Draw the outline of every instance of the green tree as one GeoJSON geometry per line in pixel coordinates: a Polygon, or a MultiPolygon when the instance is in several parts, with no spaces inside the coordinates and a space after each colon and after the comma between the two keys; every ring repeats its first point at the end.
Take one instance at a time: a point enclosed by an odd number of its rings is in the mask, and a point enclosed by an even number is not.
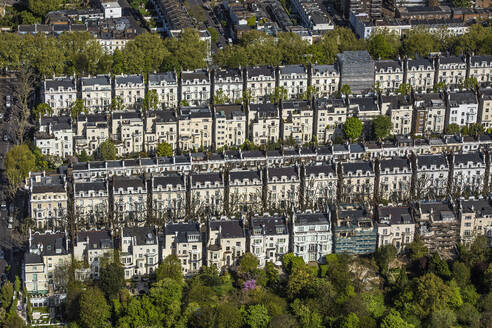
{"type": "Polygon", "coordinates": [[[37,120],[40,116],[50,115],[49,116],[53,115],[54,111],[49,104],[45,103],[40,103],[37,107],[33,109],[33,114],[37,120]]]}
{"type": "Polygon", "coordinates": [[[21,46],[22,50],[20,58],[24,68],[28,69],[32,69],[37,72],[40,76],[48,76],[59,75],[63,73],[65,60],[65,56],[62,48],[55,37],[47,36],[40,32],[39,34],[33,35],[28,34],[23,36],[21,40],[21,46]]]}
{"type": "MultiPolygon", "coordinates": [[[[127,43],[125,47],[122,51],[122,56],[124,59],[124,73],[141,74],[146,74],[155,71],[159,71],[165,60],[170,57],[170,54],[159,34],[143,33],[127,43]]],[[[116,64],[116,59],[114,54],[113,59],[116,64]]]]}
{"type": "Polygon", "coordinates": [[[121,264],[113,261],[100,269],[99,279],[98,284],[99,288],[103,291],[106,296],[108,300],[112,300],[117,296],[119,292],[125,285],[124,270],[121,264]]]}
{"type": "Polygon", "coordinates": [[[254,272],[257,268],[259,263],[258,259],[251,253],[247,252],[242,256],[240,260],[239,271],[243,273],[250,273],[254,272]]]}
{"type": "Polygon", "coordinates": [[[484,126],[480,123],[474,123],[469,126],[469,134],[475,137],[477,137],[484,134],[484,126]]]}
{"type": "Polygon", "coordinates": [[[453,0],[452,2],[454,7],[459,8],[471,8],[473,3],[472,2],[471,0],[453,0]]]}
{"type": "Polygon", "coordinates": [[[125,109],[125,105],[123,103],[123,99],[119,96],[115,96],[117,97],[112,98],[111,105],[111,110],[114,111],[121,111],[125,109]]]}
{"type": "Polygon", "coordinates": [[[172,327],[176,322],[180,313],[182,293],[182,284],[174,279],[168,278],[164,278],[153,285],[153,286],[150,290],[150,297],[160,315],[160,319],[164,327],[172,327]]]}
{"type": "Polygon", "coordinates": [[[159,99],[156,90],[149,90],[146,94],[143,101],[142,106],[144,113],[148,111],[149,110],[157,110],[159,103],[159,99]]]}
{"type": "Polygon", "coordinates": [[[451,328],[455,327],[456,321],[456,316],[455,314],[452,310],[448,309],[443,309],[441,310],[435,311],[431,313],[430,324],[431,327],[442,328],[451,328]]]}
{"type": "Polygon", "coordinates": [[[416,297],[415,304],[416,313],[422,318],[423,318],[437,311],[444,310],[448,307],[453,300],[453,293],[449,286],[444,283],[441,278],[432,273],[428,273],[416,279],[415,293],[416,297]]]}
{"type": "Polygon", "coordinates": [[[88,111],[87,106],[86,108],[84,102],[82,99],[78,99],[70,105],[70,111],[72,119],[77,119],[78,116],[83,113],[87,115],[88,113],[88,111]]]}
{"type": "Polygon", "coordinates": [[[451,270],[450,272],[449,267],[446,261],[442,260],[438,252],[434,252],[436,253],[433,253],[431,258],[429,262],[429,271],[432,272],[437,275],[444,279],[449,279],[451,275],[451,270]]]}
{"type": "Polygon", "coordinates": [[[115,160],[117,152],[116,147],[113,142],[109,139],[100,144],[98,152],[99,158],[102,160],[115,160]]]}
{"type": "Polygon", "coordinates": [[[20,291],[21,286],[21,282],[18,275],[16,275],[14,285],[14,289],[16,294],[18,294],[20,291]]]}
{"type": "Polygon", "coordinates": [[[480,322],[481,316],[477,309],[471,304],[467,303],[464,303],[458,310],[456,314],[457,314],[457,318],[459,323],[464,327],[480,327],[480,322]]]}
{"type": "Polygon", "coordinates": [[[112,72],[114,75],[118,75],[122,74],[125,70],[125,56],[120,49],[115,49],[113,53],[112,60],[112,72]]]}
{"type": "Polygon", "coordinates": [[[270,101],[273,103],[277,103],[281,101],[279,100],[285,100],[288,98],[288,94],[287,89],[282,86],[278,86],[280,87],[275,87],[274,92],[274,93],[270,95],[270,101]]]}
{"type": "Polygon", "coordinates": [[[173,155],[173,149],[172,145],[166,142],[162,142],[158,144],[156,154],[160,157],[172,157],[173,155]]]}
{"type": "Polygon", "coordinates": [[[393,126],[390,117],[385,115],[378,115],[373,121],[373,128],[374,134],[377,139],[381,141],[387,137],[391,132],[393,126]]]}
{"type": "Polygon", "coordinates": [[[386,30],[382,30],[371,34],[368,40],[368,50],[373,58],[386,59],[391,59],[396,57],[398,53],[400,46],[400,37],[397,35],[386,30]]]}
{"type": "Polygon", "coordinates": [[[17,190],[23,182],[28,176],[30,171],[33,171],[36,167],[36,161],[35,157],[27,145],[23,144],[24,145],[16,145],[11,148],[7,153],[5,157],[5,163],[6,173],[9,184],[8,190],[11,196],[14,196],[17,190]]]}
{"type": "Polygon", "coordinates": [[[441,81],[434,84],[433,91],[437,93],[437,92],[441,92],[446,90],[447,86],[445,82],[443,81],[441,81]]]}
{"type": "Polygon", "coordinates": [[[403,319],[401,317],[400,313],[397,311],[392,309],[389,312],[383,319],[381,323],[381,328],[412,328],[415,326],[413,325],[408,323],[403,319]]]}
{"type": "Polygon", "coordinates": [[[58,10],[63,2],[60,0],[28,0],[28,8],[33,14],[37,16],[44,17],[47,13],[51,11],[58,10]]]}
{"type": "Polygon", "coordinates": [[[164,278],[169,278],[174,280],[181,284],[183,282],[183,278],[181,261],[174,255],[169,255],[161,262],[156,270],[156,280],[159,281],[166,279],[164,278]]]}
{"type": "Polygon", "coordinates": [[[83,327],[90,328],[97,328],[112,327],[109,321],[111,314],[111,309],[106,300],[103,293],[99,288],[95,287],[90,287],[81,293],[80,298],[80,322],[83,327]]]}
{"type": "Polygon", "coordinates": [[[381,273],[386,274],[388,270],[389,263],[396,257],[397,252],[396,248],[392,245],[385,245],[381,247],[379,247],[376,251],[375,256],[376,264],[377,264],[379,268],[381,273]]]}
{"type": "Polygon", "coordinates": [[[435,34],[430,33],[427,29],[423,28],[415,28],[410,30],[406,33],[406,37],[403,42],[403,50],[406,55],[410,57],[414,57],[417,55],[422,57],[426,56],[430,53],[439,50],[441,45],[438,39],[435,34]]]}
{"type": "Polygon", "coordinates": [[[322,323],[322,319],[319,313],[310,308],[302,303],[299,299],[296,299],[291,306],[295,315],[298,319],[298,321],[302,327],[309,328],[319,328],[323,327],[322,323]]]}
{"type": "Polygon", "coordinates": [[[453,135],[455,135],[459,133],[460,132],[460,128],[458,124],[452,123],[446,127],[446,134],[453,135]]]}
{"type": "Polygon", "coordinates": [[[346,97],[347,97],[352,93],[351,90],[350,86],[345,84],[343,85],[342,85],[340,89],[340,93],[346,97]]]}
{"type": "Polygon", "coordinates": [[[11,282],[7,282],[5,283],[4,283],[0,291],[0,301],[1,305],[5,310],[9,309],[13,301],[14,293],[14,287],[11,282]]]}
{"type": "Polygon", "coordinates": [[[198,69],[206,66],[205,60],[208,55],[208,48],[206,42],[200,40],[200,37],[197,30],[191,29],[185,29],[178,38],[169,38],[165,40],[165,44],[171,55],[167,58],[166,69],[174,69],[178,71],[198,69]]]}
{"type": "Polygon", "coordinates": [[[299,34],[288,32],[283,33],[279,33],[277,37],[277,46],[281,54],[282,62],[286,64],[301,64],[308,63],[312,57],[312,54],[308,52],[309,43],[301,38],[299,34]]]}
{"type": "Polygon", "coordinates": [[[267,308],[263,305],[258,304],[260,305],[253,305],[248,308],[246,315],[246,322],[248,327],[255,328],[264,328],[268,327],[271,318],[270,317],[267,308]]]}
{"type": "Polygon", "coordinates": [[[363,129],[363,125],[359,118],[355,117],[349,117],[344,124],[342,129],[345,136],[348,139],[352,142],[355,142],[361,135],[363,129]]]}
{"type": "Polygon", "coordinates": [[[466,77],[463,84],[464,88],[471,90],[475,90],[476,89],[478,85],[478,81],[477,81],[476,77],[468,77],[467,79],[466,77]]]}
{"type": "Polygon", "coordinates": [[[26,326],[23,319],[18,315],[16,311],[10,311],[4,323],[4,327],[7,328],[22,328],[26,327],[26,326]]]}
{"type": "Polygon", "coordinates": [[[229,102],[230,101],[229,99],[222,89],[219,89],[215,94],[213,97],[213,100],[214,104],[218,105],[221,104],[225,104],[229,102]]]}
{"type": "Polygon", "coordinates": [[[22,41],[20,36],[15,33],[0,33],[0,69],[7,69],[15,70],[20,67],[21,60],[21,49],[22,41]]]}
{"type": "Polygon", "coordinates": [[[254,27],[256,24],[257,19],[256,16],[252,16],[248,18],[247,21],[247,25],[251,27],[254,27]]]}
{"type": "Polygon", "coordinates": [[[410,257],[411,260],[414,261],[422,258],[428,255],[428,248],[426,247],[424,242],[420,239],[415,239],[413,242],[408,245],[408,249],[410,257]]]}
{"type": "Polygon", "coordinates": [[[360,321],[358,317],[355,313],[352,312],[347,315],[340,318],[338,322],[337,327],[342,328],[356,328],[360,327],[360,321]]]}
{"type": "Polygon", "coordinates": [[[214,43],[218,43],[219,33],[216,28],[212,27],[207,28],[207,29],[211,36],[211,41],[214,43]]]}
{"type": "Polygon", "coordinates": [[[145,296],[139,298],[131,297],[125,309],[125,315],[118,320],[118,326],[121,327],[137,328],[146,326],[150,326],[155,327],[159,326],[159,314],[156,308],[151,301],[149,297],[145,296]]]}
{"type": "Polygon", "coordinates": [[[410,84],[405,83],[401,83],[397,90],[397,92],[401,95],[405,96],[411,93],[412,87],[410,84]]]}
{"type": "Polygon", "coordinates": [[[75,73],[80,74],[96,74],[99,62],[104,54],[101,44],[88,32],[68,32],[60,35],[58,39],[58,43],[64,54],[66,59],[65,68],[65,73],[70,75],[75,73]]]}
{"type": "Polygon", "coordinates": [[[453,278],[461,288],[465,287],[469,282],[471,277],[470,268],[465,264],[463,262],[455,261],[452,266],[452,276],[453,278]]]}

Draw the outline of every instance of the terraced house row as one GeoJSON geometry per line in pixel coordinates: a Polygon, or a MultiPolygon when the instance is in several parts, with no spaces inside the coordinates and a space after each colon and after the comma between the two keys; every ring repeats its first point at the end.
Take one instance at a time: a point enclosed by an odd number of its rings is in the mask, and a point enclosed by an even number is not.
{"type": "Polygon", "coordinates": [[[144,114],[137,110],[115,111],[105,114],[80,114],[75,121],[68,116],[41,117],[38,122],[38,131],[35,136],[35,144],[41,150],[42,154],[64,158],[85,152],[90,155],[96,153],[101,143],[110,139],[116,144],[118,157],[143,152],[154,153],[160,143],[166,142],[177,152],[205,149],[212,150],[241,146],[247,139],[257,145],[264,145],[284,141],[302,145],[313,141],[322,144],[330,143],[334,136],[342,134],[342,127],[348,117],[356,116],[368,125],[379,115],[387,115],[392,121],[391,135],[407,135],[412,133],[419,136],[443,133],[449,125],[454,124],[463,127],[476,123],[482,124],[485,129],[492,127],[492,88],[480,88],[475,91],[449,91],[438,93],[413,93],[407,96],[397,95],[390,96],[376,95],[342,98],[337,97],[317,98],[311,101],[297,100],[281,101],[277,104],[269,103],[256,103],[241,105],[211,105],[192,107],[181,107],[176,110],[149,111],[144,114]]]}
{"type": "Polygon", "coordinates": [[[329,203],[391,200],[397,202],[413,199],[428,199],[477,195],[490,189],[490,156],[488,151],[491,138],[484,135],[481,140],[450,135],[441,139],[400,139],[394,144],[353,144],[271,151],[225,151],[220,154],[196,153],[177,156],[101,162],[73,163],[70,167],[62,167],[58,175],[46,176],[42,173],[31,173],[26,184],[30,192],[30,214],[39,229],[54,229],[66,227],[70,219],[81,227],[135,226],[181,218],[200,217],[211,215],[237,215],[245,213],[291,209],[322,209],[329,203]]]}
{"type": "Polygon", "coordinates": [[[492,201],[488,199],[455,200],[411,202],[408,206],[379,205],[374,209],[368,206],[349,203],[327,206],[324,211],[314,212],[308,210],[287,215],[277,214],[250,215],[241,219],[230,217],[211,217],[204,222],[192,220],[185,222],[170,222],[159,226],[125,227],[119,229],[77,230],[70,236],[61,232],[30,233],[29,246],[23,258],[23,279],[32,302],[43,303],[48,292],[57,293],[60,275],[56,274],[57,270],[70,262],[72,258],[86,264],[82,268],[76,269],[75,275],[79,280],[98,279],[100,266],[118,250],[126,279],[152,275],[160,262],[170,255],[176,256],[181,263],[182,271],[187,277],[197,273],[203,265],[216,267],[222,269],[237,265],[241,256],[249,252],[259,259],[259,266],[264,266],[268,261],[280,266],[283,255],[289,252],[301,257],[307,262],[323,262],[324,256],[331,253],[360,255],[374,253],[379,246],[392,245],[400,252],[418,236],[432,252],[438,252],[445,257],[452,256],[458,243],[468,243],[478,236],[492,237],[492,201]]]}
{"type": "Polygon", "coordinates": [[[118,75],[112,78],[108,75],[89,76],[76,79],[72,77],[57,77],[43,81],[41,90],[42,100],[50,105],[57,114],[67,111],[72,103],[77,99],[82,99],[90,112],[101,112],[110,110],[113,98],[120,98],[122,105],[128,108],[140,108],[147,91],[156,91],[160,105],[165,108],[175,108],[184,103],[196,106],[206,105],[214,101],[214,96],[220,94],[226,103],[240,103],[245,97],[252,103],[269,102],[276,89],[280,87],[284,90],[283,95],[288,99],[300,99],[309,94],[324,97],[337,93],[343,85],[348,85],[353,94],[368,94],[379,90],[385,93],[395,93],[402,83],[409,84],[416,92],[430,92],[436,83],[441,82],[452,88],[462,85],[467,77],[474,77],[479,84],[486,84],[492,81],[492,55],[480,56],[437,56],[425,58],[388,60],[373,60],[367,51],[347,51],[337,55],[334,65],[289,65],[277,67],[266,66],[231,69],[199,69],[194,71],[151,73],[146,80],[143,75],[118,75]]]}

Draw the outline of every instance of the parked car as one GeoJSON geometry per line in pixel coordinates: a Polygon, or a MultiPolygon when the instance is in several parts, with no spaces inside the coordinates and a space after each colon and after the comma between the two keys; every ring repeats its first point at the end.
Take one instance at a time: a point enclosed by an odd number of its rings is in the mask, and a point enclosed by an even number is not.
{"type": "Polygon", "coordinates": [[[12,97],[10,95],[6,95],[6,106],[7,108],[11,108],[12,104],[11,101],[12,97]]]}

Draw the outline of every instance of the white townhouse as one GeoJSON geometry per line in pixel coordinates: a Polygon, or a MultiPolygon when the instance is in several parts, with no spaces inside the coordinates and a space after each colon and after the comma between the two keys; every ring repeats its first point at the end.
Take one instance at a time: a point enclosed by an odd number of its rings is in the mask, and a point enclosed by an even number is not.
{"type": "Polygon", "coordinates": [[[54,111],[53,115],[58,115],[61,111],[68,110],[73,102],[77,99],[77,91],[76,82],[73,77],[55,77],[52,79],[45,79],[42,84],[41,93],[41,101],[48,104],[54,111]]]}
{"type": "Polygon", "coordinates": [[[125,227],[121,229],[120,242],[120,260],[125,272],[125,279],[130,279],[134,277],[148,276],[156,271],[159,261],[159,244],[157,234],[154,228],[150,227],[125,227]]]}
{"type": "Polygon", "coordinates": [[[287,93],[287,99],[297,99],[301,98],[305,93],[307,89],[308,83],[308,74],[305,65],[287,65],[285,66],[279,66],[279,86],[284,88],[287,93]]]}
{"type": "Polygon", "coordinates": [[[415,192],[418,199],[428,198],[432,199],[436,197],[443,196],[446,194],[448,180],[449,168],[447,159],[444,154],[439,154],[435,155],[423,155],[417,156],[417,177],[415,187],[415,192]]]}
{"type": "Polygon", "coordinates": [[[470,57],[470,70],[469,75],[476,78],[479,84],[488,82],[492,82],[492,55],[478,55],[470,57]]]}
{"type": "Polygon", "coordinates": [[[384,92],[393,92],[397,90],[403,81],[404,74],[403,63],[399,60],[375,60],[375,86],[384,92]]]}
{"type": "Polygon", "coordinates": [[[336,198],[337,182],[336,166],[334,164],[326,162],[318,162],[305,166],[305,194],[304,198],[307,206],[313,208],[320,204],[328,204],[336,198]]]}
{"type": "Polygon", "coordinates": [[[100,114],[90,114],[88,115],[82,114],[78,116],[76,124],[76,132],[74,149],[76,153],[79,154],[86,150],[88,155],[94,154],[98,149],[101,143],[109,139],[110,135],[109,119],[106,115],[100,114]]]}
{"type": "Polygon", "coordinates": [[[274,93],[276,85],[275,84],[275,68],[268,66],[257,66],[255,67],[247,67],[246,70],[247,75],[246,80],[246,93],[250,93],[251,98],[250,101],[252,103],[259,103],[262,101],[270,101],[270,95],[274,93]]]}
{"type": "Polygon", "coordinates": [[[267,202],[280,208],[289,208],[293,206],[298,206],[300,199],[300,182],[299,167],[271,167],[266,170],[267,174],[267,191],[268,195],[267,202]]]}
{"type": "Polygon", "coordinates": [[[224,181],[222,173],[212,172],[209,173],[192,173],[190,176],[191,201],[190,208],[193,213],[200,213],[204,211],[207,213],[221,212],[224,207],[224,181]]]}
{"type": "Polygon", "coordinates": [[[136,106],[141,104],[145,96],[145,86],[144,79],[142,75],[117,75],[114,79],[114,91],[115,97],[119,97],[126,108],[135,108],[136,106]]]}
{"type": "Polygon", "coordinates": [[[355,162],[342,163],[342,192],[344,198],[352,200],[358,199],[359,200],[368,200],[372,198],[374,189],[375,173],[373,163],[370,161],[357,161],[355,162]]]}
{"type": "Polygon", "coordinates": [[[434,83],[435,70],[434,65],[432,60],[425,58],[419,58],[415,59],[411,59],[407,61],[407,76],[406,83],[410,85],[415,91],[420,92],[425,92],[429,90],[433,89],[434,83]]]}
{"type": "Polygon", "coordinates": [[[438,63],[437,68],[438,76],[437,78],[438,82],[444,82],[447,86],[454,85],[458,85],[463,83],[466,77],[466,73],[467,67],[466,60],[464,56],[447,56],[443,57],[438,57],[437,59],[438,63]]]}
{"type": "Polygon", "coordinates": [[[170,223],[165,225],[164,230],[164,239],[162,243],[161,255],[163,260],[170,255],[174,255],[180,260],[182,267],[182,271],[185,276],[189,276],[198,273],[203,264],[204,256],[203,252],[202,237],[200,223],[196,222],[191,222],[187,223],[170,223]]]}
{"type": "Polygon", "coordinates": [[[314,124],[315,134],[319,143],[328,143],[336,132],[342,132],[343,125],[347,118],[347,106],[343,99],[339,98],[318,98],[313,102],[314,111],[313,126],[314,124]]]}
{"type": "Polygon", "coordinates": [[[312,262],[318,262],[323,263],[325,256],[332,253],[332,235],[333,233],[331,227],[331,211],[324,213],[313,213],[308,211],[304,213],[294,213],[292,217],[292,250],[295,256],[302,257],[305,263],[312,262]]]}
{"type": "Polygon", "coordinates": [[[64,282],[60,281],[55,274],[56,268],[65,266],[71,262],[71,255],[69,251],[68,239],[66,233],[59,232],[33,233],[29,232],[28,248],[24,255],[22,265],[22,279],[27,291],[30,295],[31,302],[36,303],[41,306],[48,306],[48,293],[57,294],[61,292],[58,288],[63,287],[64,282]]]}
{"type": "Polygon", "coordinates": [[[37,229],[53,229],[60,228],[67,225],[67,205],[68,199],[66,177],[58,174],[54,175],[46,175],[45,172],[39,173],[30,172],[29,176],[26,180],[26,187],[29,192],[29,213],[37,229]]]}
{"type": "Polygon", "coordinates": [[[213,120],[212,113],[208,107],[187,107],[181,109],[180,115],[178,117],[178,138],[177,142],[179,150],[197,150],[204,147],[206,149],[212,146],[213,136],[213,120]]]}
{"type": "Polygon", "coordinates": [[[289,231],[286,217],[277,215],[269,216],[268,214],[264,216],[254,216],[250,218],[249,241],[249,250],[259,261],[259,267],[264,267],[267,262],[272,262],[276,265],[281,265],[283,255],[289,252],[289,231]]]}
{"type": "Polygon", "coordinates": [[[416,225],[412,215],[412,211],[410,207],[396,206],[388,206],[384,207],[378,207],[378,221],[377,225],[378,237],[378,248],[387,245],[392,245],[400,252],[404,250],[406,246],[413,242],[415,234],[415,229],[416,225]]]}
{"type": "Polygon", "coordinates": [[[240,102],[243,96],[243,77],[242,72],[240,68],[232,68],[228,69],[216,69],[214,72],[214,96],[219,94],[220,91],[224,97],[225,95],[228,99],[227,103],[235,103],[240,102]]]}
{"type": "Polygon", "coordinates": [[[72,122],[70,116],[55,116],[51,117],[43,117],[39,118],[38,129],[34,136],[34,140],[36,147],[38,147],[43,155],[59,157],[60,158],[66,158],[73,155],[73,144],[74,134],[72,128],[72,122]]]}
{"type": "Polygon", "coordinates": [[[75,222],[81,225],[87,224],[93,226],[93,225],[108,224],[109,206],[109,193],[107,181],[103,181],[78,181],[73,183],[74,202],[75,218],[75,222]]]}
{"type": "Polygon", "coordinates": [[[165,142],[171,145],[174,151],[176,149],[178,138],[177,139],[178,129],[178,123],[175,111],[161,110],[157,111],[153,111],[146,113],[144,126],[145,130],[145,150],[148,152],[154,152],[159,144],[165,142]]]}
{"type": "Polygon", "coordinates": [[[144,150],[144,124],[140,111],[113,111],[111,114],[111,134],[116,146],[118,156],[122,156],[128,154],[140,152],[144,150]]]}
{"type": "Polygon", "coordinates": [[[217,149],[227,146],[232,146],[232,147],[241,145],[245,142],[246,136],[246,115],[242,110],[241,105],[215,105],[215,133],[214,137],[215,147],[217,149]]]}
{"type": "Polygon", "coordinates": [[[392,123],[392,134],[397,135],[406,135],[411,134],[412,128],[413,105],[409,96],[397,95],[392,96],[381,96],[381,112],[389,116],[392,123]]]}
{"type": "Polygon", "coordinates": [[[312,65],[312,80],[311,84],[316,91],[316,96],[320,97],[324,97],[328,96],[337,92],[339,88],[340,74],[335,65],[312,65]]]}
{"type": "Polygon", "coordinates": [[[474,241],[476,237],[485,235],[490,240],[492,237],[492,201],[489,199],[474,199],[466,200],[460,199],[458,205],[459,207],[458,214],[460,221],[460,238],[461,242],[468,244],[474,241]]]}
{"type": "Polygon", "coordinates": [[[199,69],[192,71],[183,71],[181,74],[181,99],[183,103],[185,100],[188,105],[206,105],[210,100],[210,80],[208,71],[205,69],[199,69]]]}
{"type": "Polygon", "coordinates": [[[217,218],[212,218],[207,221],[207,232],[206,249],[207,253],[206,258],[206,266],[216,266],[219,270],[225,267],[228,268],[239,264],[239,260],[245,253],[247,249],[246,237],[246,233],[243,221],[225,218],[215,219],[217,218]]]}
{"type": "Polygon", "coordinates": [[[453,178],[454,190],[458,191],[462,193],[474,194],[482,191],[484,186],[485,171],[486,169],[485,156],[479,151],[468,153],[456,153],[453,157],[453,178]]]}
{"type": "MultiPolygon", "coordinates": [[[[115,249],[111,230],[90,230],[86,231],[78,231],[73,244],[73,249],[74,259],[88,264],[89,274],[85,275],[87,278],[98,279],[101,266],[105,262],[107,263],[112,261],[114,256],[114,251],[115,249]]],[[[77,270],[82,274],[83,270],[77,270]]]]}
{"type": "Polygon", "coordinates": [[[415,114],[416,116],[414,119],[415,123],[413,132],[418,135],[423,135],[433,133],[441,133],[444,131],[446,110],[446,105],[442,94],[436,93],[427,93],[425,94],[416,94],[414,101],[415,114]]]}
{"type": "Polygon", "coordinates": [[[478,102],[475,93],[468,91],[462,91],[460,92],[449,92],[447,97],[449,114],[449,119],[446,123],[447,125],[452,124],[456,124],[460,126],[467,126],[471,124],[476,123],[478,118],[478,102]]]}
{"type": "Polygon", "coordinates": [[[152,203],[153,215],[157,218],[176,218],[183,217],[185,213],[186,195],[186,181],[184,175],[176,172],[170,172],[165,174],[152,176],[152,203]]]}
{"type": "Polygon", "coordinates": [[[483,125],[485,130],[492,127],[492,88],[481,88],[479,92],[479,122],[483,125]]]}
{"type": "Polygon", "coordinates": [[[112,99],[112,86],[111,77],[108,75],[99,75],[95,76],[83,77],[80,79],[81,89],[81,95],[84,102],[84,105],[88,108],[90,112],[102,112],[107,110],[111,107],[112,99]]]}
{"type": "Polygon", "coordinates": [[[255,145],[261,145],[275,142],[279,140],[280,134],[280,116],[278,108],[273,103],[267,103],[263,104],[259,103],[260,104],[253,104],[249,105],[249,112],[248,123],[252,140],[255,145]]]}
{"type": "Polygon", "coordinates": [[[408,158],[404,158],[394,157],[396,158],[384,159],[379,160],[379,194],[381,198],[388,200],[402,201],[410,198],[412,173],[411,165],[408,158]]]}
{"type": "Polygon", "coordinates": [[[301,145],[312,141],[313,133],[313,111],[308,101],[298,100],[294,100],[292,101],[286,101],[282,102],[281,107],[282,125],[281,136],[283,140],[293,139],[296,143],[301,145]]]}
{"type": "Polygon", "coordinates": [[[142,176],[113,176],[112,178],[113,192],[112,190],[114,209],[114,221],[131,226],[143,225],[147,217],[147,199],[148,195],[146,179],[142,176]]]}
{"type": "Polygon", "coordinates": [[[229,172],[229,205],[231,213],[243,212],[261,211],[262,201],[262,190],[263,186],[262,177],[262,172],[258,170],[234,170],[229,172]]]}
{"type": "Polygon", "coordinates": [[[178,86],[176,73],[173,70],[168,72],[158,73],[153,73],[149,74],[148,83],[148,90],[150,91],[155,90],[159,98],[159,102],[163,107],[168,108],[176,108],[178,105],[178,86]]]}

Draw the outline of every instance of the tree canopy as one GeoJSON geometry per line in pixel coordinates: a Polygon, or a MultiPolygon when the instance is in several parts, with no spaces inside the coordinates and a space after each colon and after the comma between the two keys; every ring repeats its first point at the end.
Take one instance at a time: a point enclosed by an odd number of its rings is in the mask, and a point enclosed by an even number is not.
{"type": "Polygon", "coordinates": [[[359,118],[355,117],[351,117],[346,120],[346,121],[343,126],[343,132],[346,138],[350,140],[352,142],[356,141],[361,135],[363,129],[363,125],[359,118]]]}
{"type": "Polygon", "coordinates": [[[13,146],[7,153],[5,157],[5,161],[6,173],[9,184],[9,189],[12,196],[20,186],[24,180],[28,177],[30,171],[33,171],[36,167],[36,161],[35,157],[29,148],[26,144],[13,146]]]}

